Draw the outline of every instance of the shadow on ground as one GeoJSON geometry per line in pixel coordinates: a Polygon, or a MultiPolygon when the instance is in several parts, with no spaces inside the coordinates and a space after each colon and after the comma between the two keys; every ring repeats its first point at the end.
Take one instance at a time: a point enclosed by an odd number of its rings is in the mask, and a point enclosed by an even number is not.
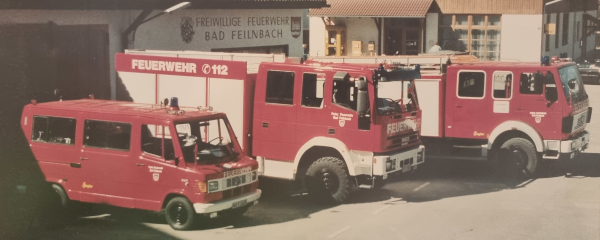
{"type": "MultiPolygon", "coordinates": [[[[519,188],[526,188],[529,183],[546,178],[564,178],[565,171],[556,166],[545,166],[543,173],[539,178],[518,180],[494,176],[485,163],[466,161],[442,161],[429,162],[419,168],[419,172],[393,179],[380,190],[362,189],[355,190],[346,204],[356,204],[374,202],[380,202],[384,204],[393,204],[390,200],[413,202],[422,202],[433,201],[455,197],[488,193],[519,188]]],[[[162,214],[138,210],[121,208],[102,205],[90,205],[88,212],[83,215],[92,216],[80,218],[68,225],[45,230],[41,233],[33,235],[33,239],[43,235],[45,239],[78,238],[107,239],[147,238],[160,239],[175,239],[167,231],[171,231],[162,214]]],[[[198,231],[210,229],[233,229],[280,223],[309,218],[314,213],[335,207],[311,202],[308,195],[300,193],[291,195],[281,190],[289,188],[286,182],[261,179],[261,186],[263,194],[258,205],[252,207],[241,217],[234,219],[220,218],[200,220],[194,230],[198,231]]],[[[573,179],[600,177],[600,153],[584,153],[576,160],[572,162],[573,179]]]]}

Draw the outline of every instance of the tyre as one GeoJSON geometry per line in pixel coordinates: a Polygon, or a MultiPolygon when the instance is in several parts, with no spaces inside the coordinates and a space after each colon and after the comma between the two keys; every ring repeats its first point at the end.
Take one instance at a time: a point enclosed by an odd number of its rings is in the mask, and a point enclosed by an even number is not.
{"type": "Polygon", "coordinates": [[[519,178],[529,178],[533,177],[537,174],[539,167],[537,153],[535,147],[531,141],[521,138],[512,138],[503,143],[499,150],[497,157],[496,170],[500,170],[503,175],[513,176],[519,178]]]}
{"type": "Polygon", "coordinates": [[[166,221],[173,229],[178,230],[187,230],[191,229],[193,225],[196,218],[195,210],[192,205],[187,198],[183,197],[173,197],[168,203],[166,207],[165,213],[166,221]]]}
{"type": "Polygon", "coordinates": [[[62,208],[66,208],[69,204],[69,200],[67,195],[65,191],[62,188],[62,187],[57,184],[52,184],[52,187],[53,189],[56,193],[59,196],[62,208]]]}
{"type": "Polygon", "coordinates": [[[306,186],[308,193],[313,199],[323,203],[331,203],[338,204],[344,202],[350,194],[351,185],[345,162],[335,157],[322,157],[310,165],[306,173],[306,186]]]}

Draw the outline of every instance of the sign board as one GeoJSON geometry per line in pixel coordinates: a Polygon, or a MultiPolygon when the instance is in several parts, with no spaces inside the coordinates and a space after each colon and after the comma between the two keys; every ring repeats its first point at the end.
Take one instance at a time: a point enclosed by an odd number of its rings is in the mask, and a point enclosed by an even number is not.
{"type": "Polygon", "coordinates": [[[552,35],[556,34],[556,24],[553,23],[549,23],[544,25],[544,33],[552,35]]]}

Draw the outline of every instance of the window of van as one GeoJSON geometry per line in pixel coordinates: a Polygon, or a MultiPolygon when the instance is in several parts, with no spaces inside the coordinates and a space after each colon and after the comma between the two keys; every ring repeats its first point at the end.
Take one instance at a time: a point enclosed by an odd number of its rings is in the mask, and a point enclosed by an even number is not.
{"type": "Polygon", "coordinates": [[[131,124],[129,123],[116,122],[92,120],[85,120],[84,129],[84,137],[83,142],[84,146],[100,148],[120,150],[124,150],[128,151],[130,149],[131,129],[131,124]]]}
{"type": "Polygon", "coordinates": [[[142,152],[162,157],[166,160],[175,160],[175,153],[172,140],[168,126],[155,125],[149,124],[142,124],[141,135],[141,142],[142,152]]]}
{"type": "Polygon", "coordinates": [[[525,72],[521,73],[520,78],[520,83],[519,87],[521,95],[522,94],[542,94],[543,88],[543,81],[538,79],[536,82],[536,77],[541,78],[539,77],[544,77],[543,76],[539,71],[536,73],[529,72],[525,72]]]}
{"type": "Polygon", "coordinates": [[[73,145],[75,140],[76,124],[76,119],[70,118],[57,117],[43,116],[34,116],[32,136],[32,140],[38,142],[54,143],[58,144],[73,145]]]}
{"type": "Polygon", "coordinates": [[[325,75],[323,74],[305,73],[303,74],[302,99],[302,106],[307,107],[315,107],[320,108],[322,107],[324,91],[325,75]]]}

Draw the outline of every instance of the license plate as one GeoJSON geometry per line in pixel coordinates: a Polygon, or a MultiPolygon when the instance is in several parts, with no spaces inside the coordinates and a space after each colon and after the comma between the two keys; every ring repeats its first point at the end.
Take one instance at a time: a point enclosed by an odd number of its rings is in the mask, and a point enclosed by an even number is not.
{"type": "Polygon", "coordinates": [[[235,202],[232,204],[232,208],[237,208],[245,206],[247,203],[247,199],[246,199],[239,201],[235,202]]]}

